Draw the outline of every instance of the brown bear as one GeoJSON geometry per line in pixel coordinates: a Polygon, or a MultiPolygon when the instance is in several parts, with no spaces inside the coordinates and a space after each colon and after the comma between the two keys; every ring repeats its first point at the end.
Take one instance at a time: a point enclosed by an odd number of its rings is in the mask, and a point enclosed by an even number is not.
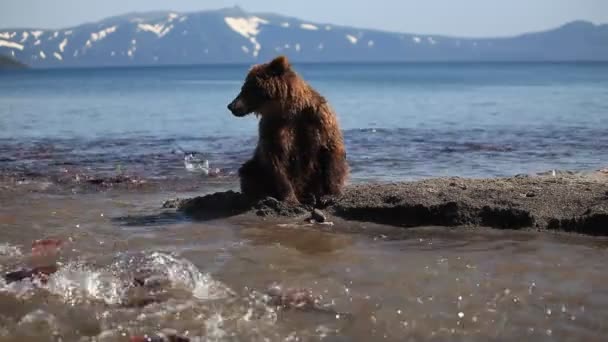
{"type": "Polygon", "coordinates": [[[259,126],[259,139],[252,159],[243,164],[239,171],[240,184],[242,193],[252,201],[269,196],[292,204],[305,203],[323,196],[340,194],[349,173],[343,139],[335,114],[326,100],[296,73],[285,56],[279,56],[270,62],[253,66],[249,72],[239,94],[227,107],[234,115],[240,117],[253,113],[260,117],[259,126]]]}

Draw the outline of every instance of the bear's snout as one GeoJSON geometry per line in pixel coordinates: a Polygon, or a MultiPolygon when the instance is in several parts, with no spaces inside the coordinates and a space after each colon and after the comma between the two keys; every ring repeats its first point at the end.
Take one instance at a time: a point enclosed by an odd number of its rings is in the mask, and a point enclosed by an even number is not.
{"type": "Polygon", "coordinates": [[[232,113],[233,115],[238,116],[243,116],[249,113],[246,105],[242,99],[241,96],[239,96],[233,100],[227,107],[232,113]]]}

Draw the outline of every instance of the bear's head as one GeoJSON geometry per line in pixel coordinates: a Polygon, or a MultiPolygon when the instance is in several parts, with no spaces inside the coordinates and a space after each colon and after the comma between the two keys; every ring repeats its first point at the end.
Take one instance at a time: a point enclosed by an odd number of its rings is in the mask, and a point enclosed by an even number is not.
{"type": "Polygon", "coordinates": [[[288,59],[284,56],[279,56],[270,62],[253,66],[247,76],[239,94],[228,106],[233,115],[240,117],[253,113],[262,115],[280,107],[284,101],[291,97],[291,90],[297,80],[297,76],[292,70],[288,59]]]}

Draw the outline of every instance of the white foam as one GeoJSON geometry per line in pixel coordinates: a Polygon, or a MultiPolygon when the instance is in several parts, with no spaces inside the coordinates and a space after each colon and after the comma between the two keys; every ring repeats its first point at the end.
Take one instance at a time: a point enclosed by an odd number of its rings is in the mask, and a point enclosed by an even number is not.
{"type": "Polygon", "coordinates": [[[59,33],[60,32],[56,31],[53,33],[53,37],[56,38],[58,37],[59,33]]]}
{"type": "Polygon", "coordinates": [[[108,35],[115,32],[117,28],[117,26],[112,26],[97,32],[91,33],[91,39],[93,42],[105,39],[108,35]]]}
{"type": "Polygon", "coordinates": [[[189,18],[186,16],[184,16],[180,18],[179,21],[179,22],[183,22],[187,20],[189,18]]]}
{"type": "Polygon", "coordinates": [[[37,39],[45,32],[41,30],[36,30],[38,31],[31,31],[31,34],[35,37],[33,38],[37,39]]]}
{"type": "Polygon", "coordinates": [[[332,26],[328,25],[326,25],[325,28],[326,31],[330,31],[332,28],[332,26]]]}
{"type": "Polygon", "coordinates": [[[17,246],[11,245],[7,243],[0,243],[0,256],[9,257],[17,257],[22,255],[21,249],[17,246]]]}
{"type": "Polygon", "coordinates": [[[299,52],[301,49],[301,47],[299,43],[297,43],[296,42],[295,47],[296,52],[299,52]]]}
{"type": "Polygon", "coordinates": [[[290,26],[289,22],[284,22],[280,24],[281,27],[288,28],[290,26]]]}
{"type": "Polygon", "coordinates": [[[112,57],[116,55],[115,51],[111,51],[110,55],[112,56],[112,57]]]}
{"type": "Polygon", "coordinates": [[[41,41],[40,40],[36,40],[34,44],[34,46],[40,45],[41,41]]]}
{"type": "Polygon", "coordinates": [[[11,50],[11,53],[12,57],[15,57],[15,51],[13,50],[11,50]]]}
{"type": "Polygon", "coordinates": [[[170,22],[180,17],[179,16],[179,15],[175,13],[169,13],[168,17],[168,21],[170,22]]]}
{"type": "Polygon", "coordinates": [[[62,298],[67,303],[72,305],[77,303],[86,302],[92,299],[102,301],[108,304],[119,304],[124,296],[126,289],[120,279],[114,276],[109,272],[96,271],[89,269],[77,264],[67,264],[51,276],[47,282],[46,289],[50,292],[62,298]]]}
{"type": "Polygon", "coordinates": [[[87,40],[85,44],[86,48],[88,48],[92,47],[92,43],[91,40],[87,40]]]}
{"type": "Polygon", "coordinates": [[[64,31],[64,35],[70,35],[74,32],[71,30],[66,30],[68,31],[64,31]]]}
{"type": "Polygon", "coordinates": [[[258,17],[253,16],[248,18],[236,17],[224,17],[225,22],[232,30],[245,37],[248,38],[252,36],[256,36],[260,32],[259,28],[260,24],[268,24],[268,21],[258,17]]]}
{"type": "Polygon", "coordinates": [[[318,27],[314,25],[305,23],[304,23],[300,25],[300,28],[306,30],[318,30],[318,27]]]}
{"type": "Polygon", "coordinates": [[[46,54],[42,51],[40,51],[39,54],[42,59],[46,59],[46,54]]]}
{"type": "Polygon", "coordinates": [[[136,39],[132,39],[134,40],[131,40],[131,44],[134,45],[136,44],[136,39]]]}
{"type": "Polygon", "coordinates": [[[417,37],[413,37],[412,40],[417,44],[419,44],[421,42],[421,38],[417,37]]]}
{"type": "Polygon", "coordinates": [[[319,46],[318,44],[317,49],[322,50],[324,49],[324,44],[323,43],[319,43],[319,46]]]}
{"type": "Polygon", "coordinates": [[[0,47],[4,46],[5,47],[21,50],[23,50],[24,46],[21,44],[10,41],[8,41],[0,39],[0,47]]]}
{"type": "Polygon", "coordinates": [[[172,30],[174,26],[171,24],[167,26],[164,25],[166,24],[157,24],[153,25],[149,24],[138,24],[138,30],[143,31],[150,32],[155,34],[159,37],[157,38],[161,38],[164,36],[172,30]]]}
{"type": "Polygon", "coordinates": [[[62,54],[65,50],[65,48],[68,42],[68,40],[69,39],[65,38],[64,39],[59,45],[59,49],[62,54]]]}
{"type": "Polygon", "coordinates": [[[358,38],[352,35],[346,35],[346,38],[353,44],[357,44],[358,40],[358,38]]]}
{"type": "Polygon", "coordinates": [[[22,39],[20,40],[20,44],[21,43],[25,42],[28,38],[29,36],[29,32],[25,31],[23,31],[22,34],[22,39]]]}
{"type": "Polygon", "coordinates": [[[0,38],[7,40],[11,38],[10,33],[8,32],[0,32],[0,38]]]}
{"type": "Polygon", "coordinates": [[[432,37],[428,37],[427,39],[430,44],[433,45],[437,44],[437,43],[432,37]]]}
{"type": "Polygon", "coordinates": [[[58,60],[61,61],[63,60],[63,57],[58,52],[54,52],[53,56],[58,60]]]}
{"type": "Polygon", "coordinates": [[[373,47],[375,44],[373,40],[369,40],[368,43],[368,47],[373,47]]]}
{"type": "Polygon", "coordinates": [[[244,53],[248,54],[249,52],[249,48],[243,45],[242,47],[241,45],[241,49],[242,49],[244,53]]]}

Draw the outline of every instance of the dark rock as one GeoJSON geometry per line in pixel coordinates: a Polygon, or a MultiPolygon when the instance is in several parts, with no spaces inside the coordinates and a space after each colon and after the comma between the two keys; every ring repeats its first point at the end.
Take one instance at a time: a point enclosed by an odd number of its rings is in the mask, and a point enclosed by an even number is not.
{"type": "Polygon", "coordinates": [[[321,210],[317,209],[313,209],[313,210],[311,213],[311,219],[318,223],[323,223],[326,221],[326,217],[324,213],[321,210]]]}
{"type": "Polygon", "coordinates": [[[189,216],[199,219],[211,219],[237,215],[243,213],[251,208],[250,202],[240,193],[232,191],[225,192],[220,192],[200,197],[179,201],[177,209],[189,216]]]}
{"type": "Polygon", "coordinates": [[[29,279],[38,278],[41,282],[45,283],[49,276],[57,271],[57,266],[42,266],[44,267],[39,267],[24,269],[22,269],[5,274],[4,276],[6,283],[10,283],[20,281],[25,279],[29,279]]]}

